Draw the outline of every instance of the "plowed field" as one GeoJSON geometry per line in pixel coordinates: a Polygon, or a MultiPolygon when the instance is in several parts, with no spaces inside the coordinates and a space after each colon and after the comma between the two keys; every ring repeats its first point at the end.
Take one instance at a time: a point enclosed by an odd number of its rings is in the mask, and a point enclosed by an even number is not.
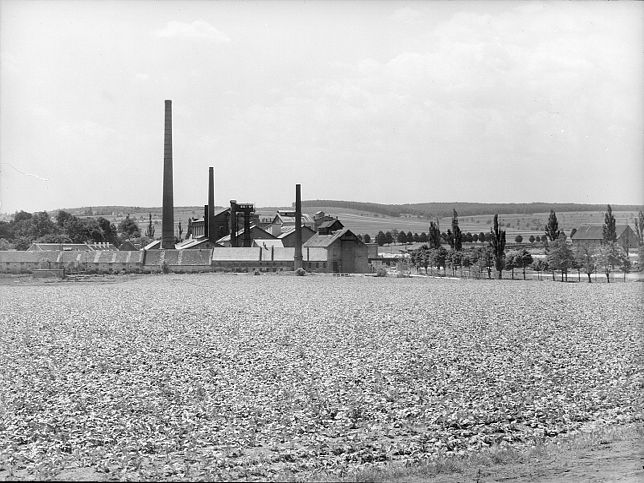
{"type": "Polygon", "coordinates": [[[513,281],[409,279],[313,276],[200,275],[151,276],[116,284],[61,283],[26,286],[0,286],[0,469],[40,478],[55,476],[70,468],[87,468],[111,478],[233,479],[312,478],[321,471],[341,476],[355,469],[396,461],[416,463],[441,454],[462,454],[495,445],[523,447],[592,424],[616,424],[642,420],[643,306],[641,284],[572,284],[513,281]]]}

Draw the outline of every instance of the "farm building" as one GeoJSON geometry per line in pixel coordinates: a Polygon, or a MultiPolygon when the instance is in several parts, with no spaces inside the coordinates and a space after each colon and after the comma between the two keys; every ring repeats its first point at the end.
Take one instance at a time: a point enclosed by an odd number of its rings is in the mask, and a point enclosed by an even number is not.
{"type": "MultiPolygon", "coordinates": [[[[571,237],[573,245],[580,246],[593,246],[603,244],[603,225],[594,225],[586,224],[579,227],[571,237]]],[[[625,249],[636,248],[638,245],[637,236],[629,225],[616,225],[616,230],[617,240],[625,249]]]]}
{"type": "Polygon", "coordinates": [[[334,220],[325,221],[320,224],[317,229],[318,233],[323,235],[327,235],[332,233],[336,231],[343,230],[344,226],[338,219],[332,219],[334,220]]]}
{"type": "Polygon", "coordinates": [[[368,253],[367,246],[352,232],[346,228],[327,234],[316,233],[303,244],[304,249],[317,248],[324,248],[327,252],[327,271],[338,273],[364,273],[369,272],[368,253]]]}

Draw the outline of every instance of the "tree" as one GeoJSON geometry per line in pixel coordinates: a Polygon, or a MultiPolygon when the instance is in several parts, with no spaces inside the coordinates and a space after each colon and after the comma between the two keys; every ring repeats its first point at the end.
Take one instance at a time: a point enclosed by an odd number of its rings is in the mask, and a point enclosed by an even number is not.
{"type": "Polygon", "coordinates": [[[538,235],[535,238],[536,242],[540,242],[542,241],[542,237],[538,235]]]}
{"type": "Polygon", "coordinates": [[[576,247],[575,253],[575,257],[578,268],[579,266],[587,275],[588,279],[588,283],[592,283],[592,274],[596,272],[597,268],[597,254],[595,250],[592,246],[583,244],[576,247]]]}
{"type": "Polygon", "coordinates": [[[407,235],[404,231],[400,231],[398,234],[398,240],[397,238],[398,243],[402,244],[406,244],[407,242],[407,235]]]}
{"type": "Polygon", "coordinates": [[[453,210],[452,223],[452,235],[453,243],[450,243],[450,246],[456,251],[462,251],[462,246],[463,236],[459,226],[457,210],[453,210]]]}
{"type": "Polygon", "coordinates": [[[152,216],[150,212],[149,215],[149,219],[148,226],[146,229],[145,236],[152,239],[154,238],[155,230],[155,229],[154,225],[152,221],[152,216]]]}
{"type": "Polygon", "coordinates": [[[471,232],[467,232],[463,237],[463,241],[469,243],[473,242],[473,236],[471,232]]]}
{"type": "Polygon", "coordinates": [[[535,241],[535,237],[534,235],[530,235],[529,239],[528,239],[531,244],[533,244],[535,241]]]}
{"type": "Polygon", "coordinates": [[[517,267],[522,269],[523,279],[526,280],[526,268],[532,264],[533,260],[532,254],[525,248],[521,250],[520,249],[518,257],[515,257],[515,263],[517,267]]]}
{"type": "Polygon", "coordinates": [[[14,248],[14,245],[10,243],[7,239],[3,238],[0,238],[0,251],[5,251],[10,250],[14,248]]]}
{"type": "Polygon", "coordinates": [[[477,241],[478,243],[479,238],[479,234],[475,233],[472,236],[472,242],[476,243],[477,241]]]}
{"type": "Polygon", "coordinates": [[[77,218],[73,215],[65,211],[61,210],[60,209],[56,215],[56,222],[59,227],[66,230],[67,226],[72,220],[76,219],[77,218]]]}
{"type": "Polygon", "coordinates": [[[610,242],[600,245],[597,260],[599,266],[604,272],[608,283],[610,283],[610,273],[614,268],[622,265],[623,252],[616,242],[610,242]]]}
{"type": "Polygon", "coordinates": [[[504,262],[506,239],[506,231],[499,228],[498,218],[498,214],[495,214],[493,228],[491,231],[492,238],[491,239],[491,245],[493,252],[495,267],[498,273],[498,278],[502,279],[502,271],[504,267],[504,262]]]}
{"type": "Polygon", "coordinates": [[[438,249],[441,245],[441,238],[440,231],[438,225],[434,222],[430,222],[429,231],[429,245],[430,249],[438,249]]]}
{"type": "Polygon", "coordinates": [[[517,243],[522,243],[523,239],[522,235],[518,234],[517,236],[516,234],[515,241],[517,243]]]}
{"type": "Polygon", "coordinates": [[[518,266],[515,262],[515,257],[519,256],[518,251],[513,250],[508,252],[505,256],[504,261],[504,266],[505,270],[510,270],[511,272],[511,277],[514,281],[514,269],[519,267],[518,266]]]}
{"type": "Polygon", "coordinates": [[[378,245],[379,246],[383,246],[386,242],[386,236],[384,232],[380,230],[376,236],[376,242],[378,245]]]}
{"type": "Polygon", "coordinates": [[[371,238],[369,234],[364,234],[363,239],[364,243],[371,243],[371,238]]]}
{"type": "Polygon", "coordinates": [[[561,281],[564,282],[564,276],[567,280],[568,269],[573,268],[575,259],[573,254],[567,243],[562,237],[554,241],[549,247],[547,253],[547,257],[548,264],[552,270],[561,270],[561,281]]]}
{"type": "Polygon", "coordinates": [[[532,266],[533,270],[537,272],[539,280],[541,279],[541,272],[545,271],[549,268],[547,262],[540,258],[533,261],[532,266]]]}
{"type": "Polygon", "coordinates": [[[98,226],[101,232],[102,237],[102,241],[114,244],[117,244],[118,236],[116,226],[104,217],[99,217],[97,220],[98,226]]]}
{"type": "Polygon", "coordinates": [[[128,213],[125,219],[120,222],[118,226],[118,231],[123,234],[127,238],[140,237],[140,231],[138,226],[134,220],[130,218],[128,213]]]}
{"type": "Polygon", "coordinates": [[[407,239],[407,243],[411,243],[415,240],[413,240],[413,235],[411,231],[408,231],[406,235],[407,239]]]}
{"type": "Polygon", "coordinates": [[[644,213],[640,210],[634,222],[636,234],[637,236],[638,246],[644,245],[644,213]]]}
{"type": "Polygon", "coordinates": [[[430,249],[430,258],[433,266],[435,266],[439,271],[442,266],[446,271],[446,264],[448,252],[443,246],[436,249],[430,249]]]}
{"type": "Polygon", "coordinates": [[[21,210],[21,211],[15,213],[13,217],[13,222],[16,223],[29,220],[32,218],[32,214],[21,210]]]}
{"type": "Polygon", "coordinates": [[[494,263],[494,258],[493,253],[491,247],[487,246],[488,247],[478,247],[470,253],[470,257],[473,263],[479,270],[481,272],[485,269],[487,269],[488,279],[491,279],[491,270],[494,263]]]}
{"type": "Polygon", "coordinates": [[[393,232],[387,231],[385,234],[385,241],[389,246],[392,242],[393,244],[394,239],[392,233],[393,232]]]}
{"type": "Polygon", "coordinates": [[[419,240],[417,240],[421,243],[427,243],[429,240],[427,233],[423,232],[419,235],[419,240]]]}
{"type": "Polygon", "coordinates": [[[556,214],[554,210],[550,210],[549,218],[545,228],[545,234],[547,238],[551,241],[555,240],[559,237],[561,233],[558,228],[558,222],[556,214]]]}
{"type": "Polygon", "coordinates": [[[616,222],[615,218],[612,213],[612,209],[609,203],[607,206],[607,211],[604,218],[604,224],[602,229],[603,239],[603,243],[612,243],[617,240],[616,231],[616,222]]]}
{"type": "Polygon", "coordinates": [[[478,242],[479,240],[482,244],[483,243],[488,240],[486,240],[486,233],[482,232],[480,232],[478,236],[478,242]]]}
{"type": "Polygon", "coordinates": [[[420,242],[420,238],[419,234],[415,232],[412,237],[414,243],[418,243],[420,242]]]}

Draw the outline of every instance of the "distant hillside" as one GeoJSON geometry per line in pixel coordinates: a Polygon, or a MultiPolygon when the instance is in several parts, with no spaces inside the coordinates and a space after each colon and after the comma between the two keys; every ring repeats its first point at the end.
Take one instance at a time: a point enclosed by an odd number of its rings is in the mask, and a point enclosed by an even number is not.
{"type": "MultiPolygon", "coordinates": [[[[318,207],[322,206],[358,210],[394,217],[409,215],[423,217],[430,219],[451,216],[453,208],[457,210],[459,216],[468,216],[487,215],[496,213],[509,214],[521,214],[525,215],[548,212],[553,209],[557,212],[580,212],[603,211],[607,208],[605,204],[551,203],[538,202],[530,203],[485,203],[451,202],[404,204],[399,205],[335,200],[306,200],[302,202],[303,207],[318,207]]],[[[611,205],[614,211],[636,211],[644,209],[641,205],[611,205]]]]}

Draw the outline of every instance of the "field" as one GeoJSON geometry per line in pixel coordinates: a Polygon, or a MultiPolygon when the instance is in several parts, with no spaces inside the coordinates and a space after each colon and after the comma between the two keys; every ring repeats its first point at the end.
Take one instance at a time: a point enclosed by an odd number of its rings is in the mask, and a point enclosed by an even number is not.
{"type": "Polygon", "coordinates": [[[1,285],[0,296],[0,477],[15,474],[31,478],[51,478],[73,469],[86,469],[93,479],[331,479],[392,462],[418,464],[440,455],[464,455],[497,445],[519,449],[581,429],[643,421],[642,293],[640,284],[573,284],[508,281],[311,276],[198,274],[124,278],[118,283],[54,283],[1,285]]]}

